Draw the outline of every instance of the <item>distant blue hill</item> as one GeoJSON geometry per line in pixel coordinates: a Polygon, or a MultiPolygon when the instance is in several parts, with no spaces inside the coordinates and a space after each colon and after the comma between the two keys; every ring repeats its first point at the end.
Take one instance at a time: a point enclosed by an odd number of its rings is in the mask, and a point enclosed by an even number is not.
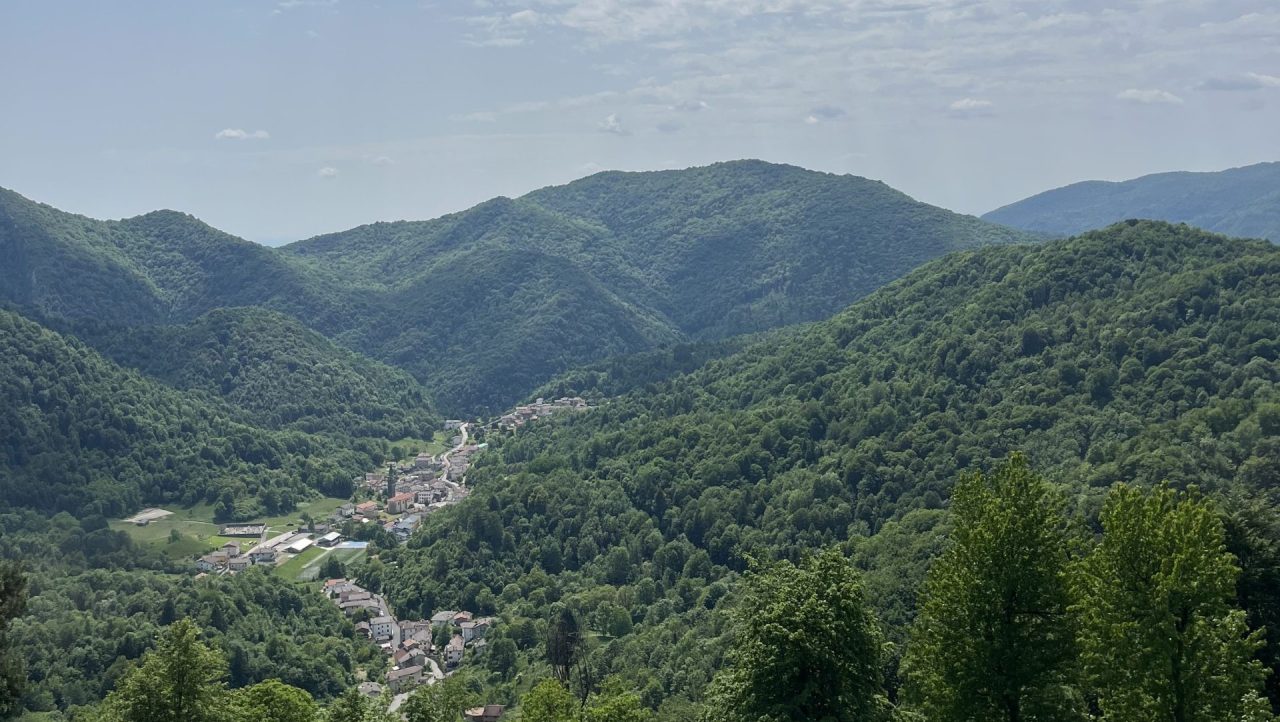
{"type": "Polygon", "coordinates": [[[1268,162],[1216,172],[1173,172],[1150,175],[1122,182],[1087,181],[1044,192],[993,211],[981,217],[985,220],[1021,229],[1060,235],[1068,235],[1104,227],[1121,220],[1139,218],[1181,222],[1233,236],[1263,238],[1280,243],[1280,162],[1268,162]]]}

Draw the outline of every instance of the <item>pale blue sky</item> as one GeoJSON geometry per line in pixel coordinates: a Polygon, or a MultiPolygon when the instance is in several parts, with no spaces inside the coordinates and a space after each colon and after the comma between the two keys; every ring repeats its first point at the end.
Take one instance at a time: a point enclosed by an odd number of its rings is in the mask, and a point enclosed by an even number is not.
{"type": "Polygon", "coordinates": [[[1041,190],[1088,178],[1118,179],[1172,169],[1209,170],[1280,158],[1280,3],[1275,0],[433,0],[418,2],[191,0],[136,1],[0,0],[0,185],[71,211],[112,219],[163,207],[183,210],[248,239],[276,243],[379,220],[432,218],[497,195],[514,195],[605,169],[659,169],[751,157],[880,179],[924,201],[976,214],[1041,190]]]}

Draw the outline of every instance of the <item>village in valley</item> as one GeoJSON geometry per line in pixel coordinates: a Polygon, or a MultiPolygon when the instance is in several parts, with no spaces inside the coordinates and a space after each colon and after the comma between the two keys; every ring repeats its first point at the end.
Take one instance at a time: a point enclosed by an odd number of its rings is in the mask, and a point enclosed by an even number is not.
{"type": "MultiPolygon", "coordinates": [[[[590,408],[583,398],[569,397],[518,406],[484,426],[459,420],[445,421],[445,434],[451,434],[448,449],[438,454],[421,453],[366,473],[356,481],[353,499],[336,506],[325,519],[311,518],[282,532],[266,523],[220,524],[215,539],[226,540],[215,551],[199,554],[193,563],[197,578],[238,573],[255,566],[278,570],[292,564],[299,578],[321,583],[323,592],[355,625],[357,631],[379,646],[388,657],[388,669],[381,681],[367,680],[360,684],[359,691],[371,697],[390,696],[393,711],[415,687],[441,680],[462,664],[464,656],[482,653],[487,645],[485,637],[497,620],[462,610],[440,610],[425,620],[398,619],[384,598],[347,578],[320,578],[326,556],[348,562],[373,552],[368,541],[355,539],[363,525],[376,524],[403,545],[427,516],[467,498],[466,473],[476,455],[488,446],[476,437],[486,432],[512,432],[529,423],[560,413],[590,408]]],[[[474,722],[494,722],[504,714],[501,704],[467,709],[463,717],[474,722]]],[[[149,508],[124,522],[141,528],[168,518],[172,512],[149,508]]]]}

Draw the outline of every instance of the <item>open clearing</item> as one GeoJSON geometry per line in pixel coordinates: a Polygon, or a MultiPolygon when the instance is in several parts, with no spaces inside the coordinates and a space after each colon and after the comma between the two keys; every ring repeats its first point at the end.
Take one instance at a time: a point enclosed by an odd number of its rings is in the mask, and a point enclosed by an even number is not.
{"type": "MultiPolygon", "coordinates": [[[[112,529],[128,533],[136,543],[159,548],[172,559],[190,558],[215,549],[228,541],[248,545],[255,543],[252,539],[219,536],[221,524],[213,522],[212,505],[203,504],[172,512],[152,509],[139,512],[161,511],[165,514],[142,527],[131,521],[139,515],[127,519],[109,522],[112,529]],[[177,541],[170,541],[175,530],[179,533],[177,541]]],[[[291,513],[239,522],[243,524],[267,524],[267,536],[303,525],[302,514],[307,513],[317,522],[322,521],[348,500],[340,498],[322,498],[299,504],[291,513]]]]}

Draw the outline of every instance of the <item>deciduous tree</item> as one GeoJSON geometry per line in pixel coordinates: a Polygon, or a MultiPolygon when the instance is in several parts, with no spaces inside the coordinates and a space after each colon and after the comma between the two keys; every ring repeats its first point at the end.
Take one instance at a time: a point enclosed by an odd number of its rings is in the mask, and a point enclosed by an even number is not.
{"type": "Polygon", "coordinates": [[[907,698],[931,720],[1060,720],[1080,718],[1080,699],[1076,690],[1074,629],[1070,620],[1066,525],[1057,496],[1047,482],[1033,472],[1022,455],[1014,455],[992,474],[972,473],[959,479],[950,502],[954,525],[950,546],[930,569],[924,588],[924,603],[914,625],[904,662],[908,679],[907,698]]]}
{"type": "Polygon", "coordinates": [[[1240,570],[1225,545],[1223,524],[1213,505],[1193,488],[1183,493],[1164,485],[1147,492],[1120,484],[1109,493],[1101,517],[1104,532],[1098,547],[1078,565],[1076,583],[1085,669],[1105,720],[1168,720],[1172,722],[1213,722],[1270,717],[1265,701],[1259,697],[1265,670],[1252,656],[1262,643],[1261,633],[1248,630],[1244,613],[1234,606],[1235,583],[1240,570]]]}

